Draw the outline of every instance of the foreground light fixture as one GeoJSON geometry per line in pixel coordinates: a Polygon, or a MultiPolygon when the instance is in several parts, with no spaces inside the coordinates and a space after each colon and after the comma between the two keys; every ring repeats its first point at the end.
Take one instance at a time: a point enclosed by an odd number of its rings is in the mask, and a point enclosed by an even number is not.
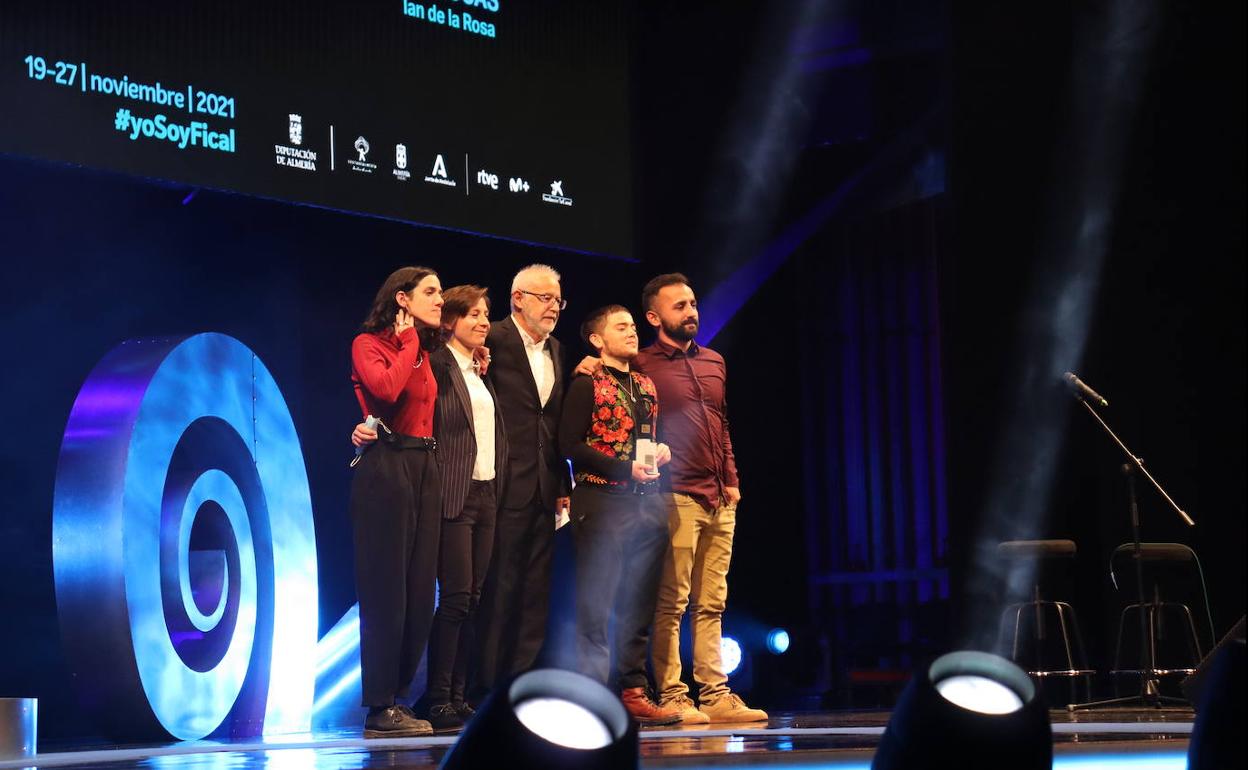
{"type": "Polygon", "coordinates": [[[1197,714],[1189,744],[1188,765],[1189,770],[1213,770],[1217,768],[1245,767],[1245,743],[1243,728],[1245,717],[1245,639],[1231,639],[1216,654],[1203,695],[1196,704],[1197,714]]]}
{"type": "Polygon", "coordinates": [[[1047,711],[1027,673],[1011,662],[998,656],[973,650],[945,654],[913,677],[900,698],[879,745],[872,763],[873,770],[917,770],[955,767],[968,770],[1009,767],[1015,770],[1050,770],[1053,761],[1051,728],[1047,711]]]}
{"type": "Polygon", "coordinates": [[[554,669],[540,669],[521,674],[495,689],[481,705],[442,764],[442,770],[465,770],[478,768],[503,767],[516,770],[572,770],[580,768],[602,768],[606,770],[637,768],[639,762],[637,729],[617,696],[595,680],[573,672],[554,669]]]}

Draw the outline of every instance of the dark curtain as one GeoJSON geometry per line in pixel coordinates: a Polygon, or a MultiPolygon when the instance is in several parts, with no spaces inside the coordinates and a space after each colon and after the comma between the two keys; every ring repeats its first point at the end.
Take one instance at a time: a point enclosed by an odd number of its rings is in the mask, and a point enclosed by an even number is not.
{"type": "Polygon", "coordinates": [[[942,405],[938,278],[937,270],[946,212],[945,196],[941,195],[850,221],[830,223],[806,248],[798,270],[810,315],[802,361],[803,466],[810,614],[819,624],[829,649],[833,690],[848,698],[855,683],[902,675],[916,659],[944,645],[949,589],[947,562],[948,523],[945,486],[945,426],[942,405]]]}

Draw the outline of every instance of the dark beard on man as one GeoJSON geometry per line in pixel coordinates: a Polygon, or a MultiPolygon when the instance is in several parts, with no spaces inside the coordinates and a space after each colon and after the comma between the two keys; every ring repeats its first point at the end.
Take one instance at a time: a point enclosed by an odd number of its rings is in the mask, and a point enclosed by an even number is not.
{"type": "Polygon", "coordinates": [[[696,336],[698,329],[698,323],[695,319],[692,324],[692,328],[687,327],[684,321],[671,327],[665,323],[663,325],[664,332],[672,339],[682,342],[688,342],[693,340],[696,336]]]}

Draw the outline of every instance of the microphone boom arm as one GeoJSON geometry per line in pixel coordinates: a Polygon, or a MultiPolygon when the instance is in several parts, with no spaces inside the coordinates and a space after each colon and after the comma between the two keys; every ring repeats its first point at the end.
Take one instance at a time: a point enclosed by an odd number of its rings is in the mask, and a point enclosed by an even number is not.
{"type": "Polygon", "coordinates": [[[1077,396],[1077,398],[1128,457],[1133,465],[1148,479],[1155,488],[1173,508],[1188,526],[1195,526],[1195,522],[1168,494],[1145,467],[1142,460],[1131,452],[1129,448],[1124,444],[1090,404],[1081,396],[1077,396]]]}

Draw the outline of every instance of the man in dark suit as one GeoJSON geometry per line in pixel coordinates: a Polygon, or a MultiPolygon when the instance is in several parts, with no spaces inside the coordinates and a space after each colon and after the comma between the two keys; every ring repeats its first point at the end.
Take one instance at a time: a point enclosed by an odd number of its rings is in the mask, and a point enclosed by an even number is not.
{"type": "Polygon", "coordinates": [[[487,341],[491,357],[487,375],[494,387],[506,427],[508,447],[508,467],[504,498],[498,512],[494,550],[482,603],[480,649],[474,688],[479,696],[509,676],[533,667],[544,642],[548,614],[555,527],[559,512],[567,508],[570,485],[567,466],[556,445],[563,394],[565,370],[560,343],[551,335],[566,303],[562,298],[559,273],[547,265],[531,265],[516,273],[510,294],[512,315],[492,326],[487,341]]]}

